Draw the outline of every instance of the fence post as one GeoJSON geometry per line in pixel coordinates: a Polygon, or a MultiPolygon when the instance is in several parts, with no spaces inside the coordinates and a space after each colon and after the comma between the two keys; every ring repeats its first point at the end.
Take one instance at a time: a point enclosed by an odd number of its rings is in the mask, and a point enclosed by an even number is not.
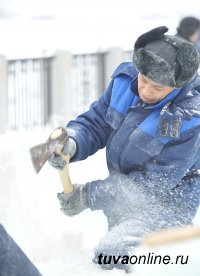
{"type": "Polygon", "coordinates": [[[106,53],[105,58],[105,86],[107,87],[111,79],[111,76],[113,72],[117,67],[123,60],[123,52],[121,48],[119,47],[112,47],[114,48],[110,48],[108,52],[106,53]]]}
{"type": "Polygon", "coordinates": [[[52,62],[52,80],[51,103],[51,121],[55,124],[65,126],[68,120],[70,120],[72,116],[72,71],[73,61],[71,53],[66,51],[59,50],[55,52],[53,61],[52,62]]]}
{"type": "Polygon", "coordinates": [[[0,119],[0,133],[4,133],[7,129],[8,125],[8,99],[7,80],[7,62],[4,55],[0,55],[0,93],[1,97],[0,102],[0,108],[1,112],[0,119]]]}

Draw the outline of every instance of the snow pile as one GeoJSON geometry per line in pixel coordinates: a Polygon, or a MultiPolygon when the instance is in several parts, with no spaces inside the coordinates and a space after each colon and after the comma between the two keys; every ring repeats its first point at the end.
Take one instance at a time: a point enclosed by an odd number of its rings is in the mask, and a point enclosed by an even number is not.
{"type": "MultiPolygon", "coordinates": [[[[29,154],[30,147],[45,141],[51,132],[51,129],[41,132],[10,133],[6,135],[0,135],[0,191],[0,202],[1,206],[0,211],[0,221],[9,233],[39,269],[44,276],[55,276],[70,275],[102,275],[107,272],[101,270],[91,262],[93,255],[92,249],[98,244],[99,240],[105,233],[107,229],[106,219],[101,212],[93,212],[87,210],[77,217],[69,218],[60,212],[58,201],[56,196],[58,192],[62,191],[62,186],[57,171],[52,169],[47,163],[38,175],[36,175],[32,166],[29,154]]],[[[107,176],[107,169],[104,160],[104,151],[100,151],[94,158],[91,158],[84,162],[79,162],[75,164],[70,164],[70,174],[73,183],[85,183],[93,179],[104,178],[107,176]]]]}
{"type": "MultiPolygon", "coordinates": [[[[106,232],[107,228],[106,220],[101,211],[95,212],[87,210],[78,216],[73,218],[69,218],[60,212],[56,194],[62,190],[61,183],[57,171],[52,169],[47,163],[38,175],[35,174],[30,160],[29,151],[30,147],[45,141],[51,132],[48,128],[46,131],[11,133],[0,135],[0,202],[1,206],[0,211],[0,221],[9,233],[39,269],[44,276],[62,276],[66,275],[71,276],[81,275],[85,276],[102,275],[124,275],[124,272],[115,270],[111,271],[103,271],[91,262],[93,255],[93,249],[106,232]]],[[[104,179],[108,174],[106,166],[105,155],[104,149],[95,155],[84,161],[78,162],[74,164],[70,164],[70,174],[73,183],[78,183],[83,184],[90,180],[99,179],[104,179]]],[[[199,215],[194,222],[198,222],[199,215]]]]}

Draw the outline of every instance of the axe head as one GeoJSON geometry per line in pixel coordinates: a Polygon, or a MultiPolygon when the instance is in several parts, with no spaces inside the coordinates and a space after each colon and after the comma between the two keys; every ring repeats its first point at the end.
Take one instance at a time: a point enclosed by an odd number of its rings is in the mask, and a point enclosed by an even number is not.
{"type": "Polygon", "coordinates": [[[63,148],[65,143],[68,139],[68,135],[66,130],[64,128],[60,127],[56,129],[55,129],[48,139],[46,143],[40,144],[35,146],[30,149],[30,153],[33,166],[37,174],[39,172],[46,162],[50,156],[52,154],[57,152],[58,151],[62,151],[63,148]]]}

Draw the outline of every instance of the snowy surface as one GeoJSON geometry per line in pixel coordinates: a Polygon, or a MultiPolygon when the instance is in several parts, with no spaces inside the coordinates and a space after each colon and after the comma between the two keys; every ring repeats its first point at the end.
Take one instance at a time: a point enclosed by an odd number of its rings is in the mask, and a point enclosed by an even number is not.
{"type": "MultiPolygon", "coordinates": [[[[106,232],[107,228],[106,219],[100,211],[94,212],[87,210],[78,216],[73,218],[68,218],[60,212],[56,194],[62,190],[62,188],[57,171],[52,169],[47,163],[38,175],[35,174],[30,159],[29,152],[29,148],[37,144],[45,141],[51,132],[49,129],[43,131],[31,132],[10,133],[0,135],[0,199],[0,221],[15,240],[39,269],[44,276],[70,276],[117,275],[124,275],[123,271],[103,271],[91,262],[93,255],[93,249],[106,232]]],[[[88,181],[96,179],[102,179],[107,176],[107,172],[104,149],[98,152],[98,153],[84,161],[78,162],[74,164],[70,164],[70,174],[73,183],[80,183],[84,184],[88,181]]],[[[136,276],[146,276],[144,271],[139,266],[136,270],[136,276]]],[[[200,215],[198,214],[195,219],[195,224],[200,224],[200,215]]],[[[200,240],[195,244],[199,247],[200,240]]],[[[183,270],[180,275],[185,275],[183,270]]],[[[189,247],[195,247],[194,244],[189,247]]]]}

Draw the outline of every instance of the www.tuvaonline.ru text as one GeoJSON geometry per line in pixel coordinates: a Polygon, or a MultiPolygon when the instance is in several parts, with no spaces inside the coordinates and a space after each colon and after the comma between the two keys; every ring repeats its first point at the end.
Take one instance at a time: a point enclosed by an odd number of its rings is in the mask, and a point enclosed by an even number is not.
{"type": "Polygon", "coordinates": [[[119,264],[117,263],[126,264],[162,264],[166,265],[171,264],[180,264],[184,265],[188,263],[189,256],[179,255],[176,256],[172,258],[168,255],[162,255],[164,256],[159,255],[155,255],[153,252],[146,255],[130,255],[132,256],[124,255],[125,256],[104,255],[101,253],[98,257],[98,264],[102,265],[103,264],[119,264]]]}

